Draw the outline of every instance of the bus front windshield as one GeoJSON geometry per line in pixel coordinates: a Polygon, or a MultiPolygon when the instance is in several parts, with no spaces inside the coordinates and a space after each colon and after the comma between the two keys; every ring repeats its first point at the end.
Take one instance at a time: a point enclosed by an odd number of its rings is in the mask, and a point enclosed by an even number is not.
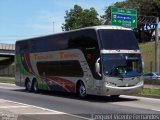
{"type": "Polygon", "coordinates": [[[104,54],[103,56],[102,54],[103,66],[104,75],[112,77],[131,77],[140,76],[142,72],[142,63],[140,57],[140,55],[138,54],[104,54]]]}

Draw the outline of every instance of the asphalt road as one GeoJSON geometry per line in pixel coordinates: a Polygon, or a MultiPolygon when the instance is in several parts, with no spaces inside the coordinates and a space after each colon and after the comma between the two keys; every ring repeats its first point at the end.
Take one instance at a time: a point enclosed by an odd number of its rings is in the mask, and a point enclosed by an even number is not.
{"type": "Polygon", "coordinates": [[[126,96],[122,95],[119,99],[115,100],[110,98],[111,97],[88,96],[87,98],[83,100],[79,99],[76,95],[72,94],[52,92],[41,91],[41,92],[37,94],[33,93],[29,93],[24,90],[24,88],[17,87],[13,85],[1,84],[0,85],[0,99],[10,100],[13,101],[22,103],[36,106],[48,109],[62,112],[85,117],[89,117],[89,118],[94,115],[101,114],[101,115],[106,114],[156,114],[160,114],[160,99],[147,98],[130,96],[126,96]]]}

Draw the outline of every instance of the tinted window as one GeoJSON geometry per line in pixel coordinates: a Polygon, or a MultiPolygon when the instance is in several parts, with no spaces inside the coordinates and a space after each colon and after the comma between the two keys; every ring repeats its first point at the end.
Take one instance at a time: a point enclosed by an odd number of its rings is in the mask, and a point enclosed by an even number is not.
{"type": "Polygon", "coordinates": [[[137,55],[133,54],[104,54],[106,55],[102,55],[103,63],[104,74],[109,76],[120,77],[132,77],[141,75],[142,71],[142,67],[140,55],[136,54],[137,55]]]}
{"type": "Polygon", "coordinates": [[[93,48],[93,47],[97,49],[98,49],[97,35],[96,34],[95,30],[91,29],[87,29],[89,30],[84,30],[72,32],[68,34],[69,36],[68,35],[69,40],[68,47],[71,48],[82,48],[86,49],[89,48],[93,48]]]}
{"type": "Polygon", "coordinates": [[[100,56],[100,52],[98,43],[96,31],[92,29],[87,29],[89,30],[85,30],[74,32],[74,34],[72,35],[70,35],[69,44],[69,48],[73,48],[80,49],[83,53],[86,59],[93,76],[96,79],[101,79],[101,78],[95,71],[95,64],[97,60],[100,56]]]}
{"type": "Polygon", "coordinates": [[[41,76],[45,75],[48,76],[59,76],[74,77],[83,77],[83,71],[81,67],[79,62],[77,61],[57,61],[53,62],[38,62],[37,65],[38,71],[41,76]]]}
{"type": "Polygon", "coordinates": [[[139,49],[137,40],[135,36],[133,31],[127,30],[99,30],[99,33],[101,41],[102,47],[104,49],[115,50],[119,49],[118,50],[120,49],[127,50],[135,50],[139,49]]]}
{"type": "Polygon", "coordinates": [[[24,42],[18,41],[20,42],[16,42],[16,53],[25,53],[29,52],[29,48],[28,41],[22,41],[24,42]]]}
{"type": "Polygon", "coordinates": [[[91,29],[87,29],[85,30],[81,30],[69,32],[52,35],[41,37],[29,39],[28,40],[18,41],[17,44],[21,49],[17,51],[20,51],[22,53],[25,51],[33,53],[41,52],[54,51],[68,49],[77,48],[75,49],[86,48],[90,48],[94,47],[94,48],[98,49],[97,36],[95,30],[91,29]]]}

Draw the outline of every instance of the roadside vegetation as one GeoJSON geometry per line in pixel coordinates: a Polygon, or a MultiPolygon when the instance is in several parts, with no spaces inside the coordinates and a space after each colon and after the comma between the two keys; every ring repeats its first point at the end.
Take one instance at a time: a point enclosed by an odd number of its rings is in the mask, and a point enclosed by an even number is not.
{"type": "Polygon", "coordinates": [[[15,78],[10,78],[4,77],[0,77],[0,83],[9,83],[14,84],[15,82],[15,78]]]}
{"type": "MultiPolygon", "coordinates": [[[[138,46],[140,46],[141,54],[142,52],[142,57],[144,61],[144,72],[146,73],[150,72],[154,72],[155,68],[154,61],[155,56],[154,58],[155,50],[155,42],[145,42],[147,43],[142,43],[138,46]]],[[[160,52],[160,48],[159,46],[159,50],[160,52]]],[[[160,53],[159,56],[160,58],[160,53]]]]}
{"type": "Polygon", "coordinates": [[[151,95],[160,96],[160,89],[156,89],[144,88],[142,92],[142,95],[151,95]]]}
{"type": "Polygon", "coordinates": [[[4,60],[8,58],[6,57],[0,57],[0,60],[4,60]]]}

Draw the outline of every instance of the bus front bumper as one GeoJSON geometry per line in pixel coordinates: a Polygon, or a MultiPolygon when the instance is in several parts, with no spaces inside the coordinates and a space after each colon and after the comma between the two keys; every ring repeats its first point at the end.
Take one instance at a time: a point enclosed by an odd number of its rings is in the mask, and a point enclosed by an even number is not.
{"type": "Polygon", "coordinates": [[[109,86],[105,86],[105,89],[104,94],[107,95],[124,95],[133,94],[137,94],[141,92],[143,88],[143,83],[133,86],[129,87],[123,87],[109,86]]]}

